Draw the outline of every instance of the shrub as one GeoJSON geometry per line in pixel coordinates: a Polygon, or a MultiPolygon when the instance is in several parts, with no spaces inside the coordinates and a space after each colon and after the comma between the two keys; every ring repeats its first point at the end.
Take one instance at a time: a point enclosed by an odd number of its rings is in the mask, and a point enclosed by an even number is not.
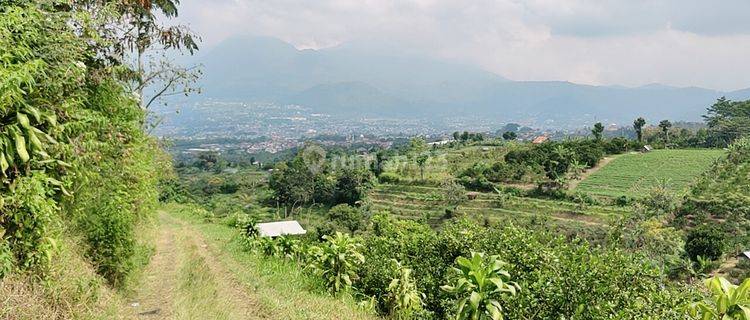
{"type": "Polygon", "coordinates": [[[618,154],[623,153],[627,151],[630,143],[628,139],[621,137],[616,137],[611,139],[604,143],[604,151],[608,154],[618,154]]]}
{"type": "Polygon", "coordinates": [[[400,182],[400,176],[394,173],[388,172],[382,172],[378,178],[379,182],[382,183],[391,183],[395,184],[400,182]]]}
{"type": "Polygon", "coordinates": [[[358,279],[357,270],[361,264],[365,263],[365,258],[360,252],[362,246],[358,241],[347,234],[337,233],[333,236],[323,236],[325,242],[319,246],[311,248],[312,262],[310,266],[314,272],[323,278],[324,282],[331,293],[335,296],[350,289],[353,283],[358,279]]]}
{"type": "Polygon", "coordinates": [[[339,204],[330,209],[327,214],[328,219],[336,224],[340,225],[346,228],[353,233],[361,229],[364,223],[364,216],[362,212],[358,209],[347,204],[339,204]]]}
{"type": "Polygon", "coordinates": [[[420,293],[412,276],[413,272],[412,269],[403,266],[396,260],[392,258],[393,269],[392,271],[394,275],[386,290],[387,294],[387,304],[389,308],[391,317],[400,320],[412,319],[423,310],[423,304],[424,294],[420,293]]]}
{"type": "Polygon", "coordinates": [[[455,285],[447,285],[440,288],[446,292],[459,297],[456,313],[456,319],[489,319],[496,320],[503,319],[503,307],[501,301],[508,296],[514,296],[521,288],[515,283],[510,281],[510,275],[507,271],[503,270],[504,262],[500,261],[498,256],[491,256],[486,260],[483,254],[472,252],[471,258],[459,257],[456,261],[458,268],[453,269],[458,275],[455,285]]]}
{"type": "Polygon", "coordinates": [[[688,309],[688,314],[692,317],[707,320],[745,320],[750,318],[750,279],[746,279],[738,286],[731,283],[723,277],[716,276],[704,281],[705,285],[710,293],[710,297],[698,302],[691,304],[688,309]]]}
{"type": "Polygon", "coordinates": [[[713,260],[720,258],[726,249],[726,245],[727,241],[726,236],[722,229],[718,226],[713,224],[704,224],[689,230],[685,244],[685,250],[688,255],[693,261],[697,261],[698,256],[713,260]]]}

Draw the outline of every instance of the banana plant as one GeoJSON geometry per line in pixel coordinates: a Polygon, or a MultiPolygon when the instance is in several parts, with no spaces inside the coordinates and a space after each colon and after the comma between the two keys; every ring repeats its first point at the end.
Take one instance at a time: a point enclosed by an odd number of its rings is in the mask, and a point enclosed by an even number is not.
{"type": "Polygon", "coordinates": [[[413,270],[403,266],[397,260],[392,259],[394,277],[387,288],[387,297],[391,315],[395,319],[400,320],[413,319],[415,314],[423,310],[425,295],[418,290],[416,283],[412,276],[413,270]]]}
{"type": "Polygon", "coordinates": [[[704,320],[750,320],[750,278],[744,280],[739,286],[733,284],[724,278],[716,276],[704,281],[707,288],[710,292],[711,296],[702,301],[696,302],[688,306],[688,314],[693,318],[704,320]]]}
{"type": "Polygon", "coordinates": [[[510,274],[503,269],[505,263],[500,260],[498,256],[491,256],[486,260],[483,253],[472,252],[470,258],[458,257],[456,261],[458,267],[453,269],[458,275],[455,285],[442,285],[441,289],[448,293],[459,297],[455,319],[460,320],[468,319],[473,320],[482,320],[486,319],[499,320],[504,319],[502,302],[503,298],[516,295],[520,288],[518,284],[510,281],[510,274]]]}
{"type": "Polygon", "coordinates": [[[342,292],[348,291],[357,277],[357,270],[359,266],[363,264],[365,260],[364,256],[360,252],[362,245],[354,238],[347,234],[338,232],[333,236],[327,235],[322,238],[326,241],[319,246],[312,248],[311,253],[313,256],[310,267],[314,270],[315,273],[322,277],[329,291],[335,296],[342,292]]]}

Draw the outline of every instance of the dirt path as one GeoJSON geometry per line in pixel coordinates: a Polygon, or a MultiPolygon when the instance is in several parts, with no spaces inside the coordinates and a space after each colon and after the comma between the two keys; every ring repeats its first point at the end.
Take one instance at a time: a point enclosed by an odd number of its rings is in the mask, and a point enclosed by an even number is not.
{"type": "Polygon", "coordinates": [[[263,319],[257,307],[256,299],[247,289],[220,261],[204,239],[202,234],[189,225],[173,218],[163,212],[159,212],[160,227],[156,243],[156,251],[143,277],[143,281],[134,299],[130,302],[130,306],[137,314],[139,319],[263,319]]]}
{"type": "Polygon", "coordinates": [[[592,174],[596,172],[605,166],[617,157],[617,154],[612,156],[608,156],[601,159],[597,165],[593,167],[586,170],[581,174],[580,179],[572,180],[569,184],[569,189],[574,190],[578,185],[581,182],[587,178],[592,174]]]}

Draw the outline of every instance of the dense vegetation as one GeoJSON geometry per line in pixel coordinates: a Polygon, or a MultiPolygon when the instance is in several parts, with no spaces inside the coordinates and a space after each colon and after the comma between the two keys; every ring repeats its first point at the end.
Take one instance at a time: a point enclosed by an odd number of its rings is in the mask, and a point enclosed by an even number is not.
{"type": "Polygon", "coordinates": [[[136,225],[147,219],[156,202],[156,183],[168,165],[154,140],[144,133],[145,113],[139,106],[136,98],[127,92],[117,76],[119,66],[105,62],[90,45],[102,45],[88,34],[81,35],[71,27],[73,12],[58,11],[52,4],[30,2],[25,5],[4,4],[0,21],[0,56],[3,60],[0,69],[3,85],[0,90],[3,125],[1,134],[3,149],[0,158],[4,178],[2,186],[3,213],[0,217],[1,249],[9,253],[1,255],[3,265],[19,271],[34,271],[41,276],[55,253],[55,240],[64,229],[80,234],[86,241],[85,255],[111,284],[120,285],[133,270],[147,259],[147,251],[137,243],[134,231],[136,225]]]}
{"type": "MultiPolygon", "coordinates": [[[[658,150],[648,153],[618,154],[641,149],[640,143],[622,138],[595,138],[533,144],[496,140],[466,133],[447,145],[430,147],[418,137],[402,148],[380,151],[370,155],[329,155],[301,150],[296,157],[273,168],[268,184],[246,189],[249,195],[258,192],[267,194],[225,218],[226,223],[239,224],[248,250],[270,256],[294,260],[322,279],[334,296],[353,296],[382,314],[398,319],[430,318],[578,318],[582,319],[623,318],[685,319],[692,309],[698,314],[722,314],[721,307],[711,300],[690,304],[701,299],[695,280],[717,271],[735,282],[746,277],[747,265],[728,263],[736,252],[747,245],[742,199],[746,198],[747,141],[736,139],[728,150],[658,150]],[[257,221],[282,218],[279,208],[262,209],[279,203],[298,208],[284,213],[303,222],[312,232],[302,238],[258,238],[252,227],[257,221]],[[331,196],[343,190],[341,179],[359,191],[353,198],[331,196]],[[374,175],[380,183],[365,179],[344,179],[353,166],[363,176],[374,175]],[[616,159],[589,176],[584,171],[599,164],[605,154],[616,159]],[[621,188],[601,198],[591,197],[621,184],[621,188]],[[568,186],[579,178],[584,181],[571,191],[568,186]]],[[[670,127],[665,121],[658,146],[665,146],[670,127]]],[[[654,139],[646,130],[643,140],[654,139]]]]}
{"type": "MultiPolygon", "coordinates": [[[[395,183],[378,184],[354,205],[330,197],[326,203],[307,202],[314,210],[295,210],[292,215],[314,231],[301,239],[283,237],[275,240],[255,237],[251,227],[257,221],[281,218],[280,211],[261,209],[276,199],[272,196],[260,199],[226,217],[225,222],[241,226],[248,250],[267,255],[297,261],[323,280],[333,294],[357,297],[383,314],[399,319],[484,315],[495,319],[499,313],[507,318],[568,318],[597,319],[611,317],[624,318],[685,319],[688,305],[701,296],[692,281],[718,267],[718,262],[732,252],[725,229],[705,222],[697,229],[697,220],[690,216],[687,224],[677,212],[694,212],[689,200],[683,201],[674,188],[661,184],[645,187],[637,200],[628,200],[624,207],[589,204],[574,197],[566,200],[538,198],[533,190],[526,191],[500,185],[496,192],[468,194],[461,185],[446,183],[437,186],[395,183]],[[478,284],[482,280],[468,275],[474,270],[500,282],[482,290],[478,284]],[[551,226],[549,218],[563,225],[581,221],[578,228],[551,226]],[[470,303],[466,298],[479,291],[483,300],[470,303]],[[529,215],[527,219],[518,219],[521,212],[529,215]],[[350,237],[336,231],[355,234],[350,237]]],[[[744,167],[746,150],[744,140],[738,140],[705,177],[714,177],[713,183],[718,183],[714,170],[744,167]]],[[[293,177],[315,182],[316,172],[328,172],[317,178],[335,185],[338,158],[327,158],[314,167],[330,169],[306,173],[295,172],[293,177]]],[[[304,152],[271,173],[281,176],[289,174],[283,166],[298,166],[298,170],[306,170],[304,152]]],[[[480,157],[505,158],[496,154],[497,147],[485,149],[469,147],[467,152],[480,157]]],[[[704,153],[717,157],[722,151],[674,151],[686,155],[704,153]]],[[[247,175],[257,169],[239,168],[234,179],[247,175]]],[[[243,187],[249,194],[268,188],[261,183],[254,188],[243,187]]],[[[743,279],[741,265],[729,278],[743,279]]],[[[743,183],[733,191],[746,195],[743,183]]],[[[701,182],[691,186],[691,193],[696,194],[701,182]]],[[[509,146],[532,151],[534,146],[509,146]]],[[[271,194],[281,190],[269,185],[271,194]]],[[[378,157],[401,157],[390,153],[378,157]]],[[[672,151],[655,151],[647,156],[672,151]]],[[[374,174],[378,166],[370,166],[374,174]]],[[[744,229],[735,234],[747,234],[744,229]]],[[[409,153],[416,144],[404,151],[409,153]]]]}
{"type": "Polygon", "coordinates": [[[171,160],[161,149],[157,140],[147,134],[147,111],[140,106],[144,99],[131,85],[143,82],[140,73],[130,68],[124,59],[127,43],[142,41],[140,48],[172,40],[164,38],[154,39],[154,33],[142,33],[131,39],[132,33],[115,33],[114,29],[134,21],[124,17],[140,16],[141,27],[153,22],[154,11],[167,9],[167,17],[177,13],[169,3],[69,1],[0,1],[0,162],[0,291],[6,300],[0,303],[0,318],[61,318],[93,316],[108,317],[113,315],[96,314],[104,309],[118,310],[118,303],[109,301],[118,295],[109,289],[127,290],[151,255],[151,246],[139,232],[147,230],[153,221],[153,213],[158,203],[158,182],[170,172],[171,160]],[[26,299],[21,304],[12,299],[26,299]]]}

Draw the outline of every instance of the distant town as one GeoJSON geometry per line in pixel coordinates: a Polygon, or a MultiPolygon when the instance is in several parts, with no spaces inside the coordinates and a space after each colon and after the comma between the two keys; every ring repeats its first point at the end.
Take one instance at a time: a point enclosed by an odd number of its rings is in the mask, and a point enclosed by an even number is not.
{"type": "MultiPolygon", "coordinates": [[[[421,136],[431,144],[442,144],[453,140],[453,133],[468,131],[482,134],[485,138],[500,137],[504,132],[511,131],[515,133],[515,139],[524,141],[545,140],[559,140],[590,135],[590,128],[596,119],[587,116],[562,122],[530,115],[524,119],[510,121],[502,119],[463,117],[459,115],[449,119],[371,118],[348,118],[312,112],[303,106],[219,101],[207,101],[181,107],[156,109],[154,115],[162,120],[153,133],[160,137],[172,141],[172,154],[188,156],[204,152],[212,152],[253,155],[263,159],[270,159],[280,153],[298,148],[311,142],[327,147],[368,150],[374,148],[387,148],[399,143],[405,143],[410,137],[421,136]]],[[[605,136],[616,136],[633,137],[632,124],[607,123],[605,127],[605,136]]],[[[701,124],[687,123],[679,123],[675,125],[692,128],[701,124]]]]}

